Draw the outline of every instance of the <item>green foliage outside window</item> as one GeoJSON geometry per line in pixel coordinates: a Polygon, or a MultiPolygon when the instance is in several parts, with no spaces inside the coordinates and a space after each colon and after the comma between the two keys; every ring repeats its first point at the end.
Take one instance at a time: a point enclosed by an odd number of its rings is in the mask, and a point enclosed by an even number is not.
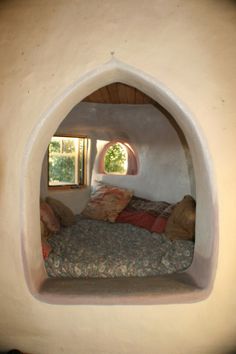
{"type": "Polygon", "coordinates": [[[77,183],[75,174],[76,158],[79,158],[76,154],[76,144],[78,144],[78,139],[74,138],[53,137],[49,145],[49,162],[48,166],[49,170],[49,185],[54,185],[73,184],[77,183]]]}
{"type": "Polygon", "coordinates": [[[75,144],[74,140],[71,140],[66,139],[62,140],[62,153],[71,153],[75,152],[75,144]]]}
{"type": "Polygon", "coordinates": [[[49,153],[53,153],[54,152],[59,153],[60,151],[60,142],[58,141],[51,141],[49,145],[49,153]]]}
{"type": "Polygon", "coordinates": [[[126,173],[126,167],[127,157],[126,148],[124,147],[119,143],[118,143],[109,147],[106,152],[104,161],[105,163],[105,172],[110,173],[122,173],[120,174],[126,173]]]}
{"type": "Polygon", "coordinates": [[[70,184],[74,184],[75,182],[75,159],[74,157],[62,156],[51,156],[49,160],[49,182],[53,182],[57,181],[58,182],[62,182],[70,184]]]}

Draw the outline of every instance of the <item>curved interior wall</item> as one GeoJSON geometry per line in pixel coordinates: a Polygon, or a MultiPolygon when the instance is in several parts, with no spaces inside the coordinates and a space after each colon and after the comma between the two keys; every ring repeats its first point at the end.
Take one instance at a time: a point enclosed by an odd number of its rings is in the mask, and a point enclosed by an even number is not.
{"type": "MultiPolygon", "coordinates": [[[[163,113],[151,105],[121,105],[86,103],[81,101],[65,118],[56,131],[57,135],[75,136],[84,135],[90,139],[89,160],[90,164],[91,186],[95,185],[97,180],[127,188],[132,189],[137,196],[153,200],[164,200],[170,202],[177,202],[182,199],[184,195],[190,194],[195,198],[195,185],[193,168],[188,146],[181,130],[177,125],[173,125],[163,113]],[[129,143],[134,148],[138,163],[138,174],[125,176],[115,175],[108,175],[99,172],[100,158],[103,149],[107,142],[116,139],[129,143]]],[[[75,213],[79,213],[84,207],[89,196],[89,187],[78,190],[54,191],[47,190],[47,153],[42,169],[41,188],[41,196],[52,195],[71,207],[75,213]]]]}
{"type": "MultiPolygon", "coordinates": [[[[21,194],[24,269],[28,286],[32,293],[42,299],[39,294],[40,288],[46,277],[42,256],[40,252],[39,221],[39,182],[42,163],[49,140],[63,119],[79,101],[97,89],[113,82],[121,82],[136,87],[155,100],[174,116],[185,136],[191,152],[196,182],[196,190],[197,212],[195,252],[192,266],[185,272],[190,278],[196,289],[185,296],[167,291],[166,297],[162,297],[161,302],[176,302],[195,301],[205,298],[211,290],[215,273],[218,234],[217,223],[217,210],[215,184],[211,166],[211,161],[204,138],[193,117],[180,100],[159,82],[135,69],[115,60],[111,60],[110,62],[87,74],[66,91],[55,103],[36,126],[25,146],[24,161],[22,167],[21,176],[22,196],[21,194]]],[[[80,298],[73,298],[74,303],[80,303],[80,298]]],[[[61,301],[66,304],[68,297],[64,296],[61,301]]],[[[154,296],[153,303],[158,303],[159,299],[154,296]]],[[[118,296],[117,301],[122,303],[122,296],[118,296]]],[[[137,300],[145,303],[145,297],[137,300]]],[[[96,301],[100,301],[96,296],[96,301]]]]}

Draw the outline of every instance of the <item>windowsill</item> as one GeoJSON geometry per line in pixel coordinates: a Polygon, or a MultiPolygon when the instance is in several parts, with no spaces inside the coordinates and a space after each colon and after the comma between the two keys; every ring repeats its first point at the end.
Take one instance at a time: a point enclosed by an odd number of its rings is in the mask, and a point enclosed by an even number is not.
{"type": "Polygon", "coordinates": [[[48,191],[57,191],[74,190],[79,190],[84,189],[88,187],[87,185],[66,185],[64,186],[48,186],[48,191]]]}
{"type": "Polygon", "coordinates": [[[111,176],[127,176],[128,175],[127,172],[125,173],[112,172],[108,172],[105,171],[101,173],[108,176],[110,175],[111,176]]]}

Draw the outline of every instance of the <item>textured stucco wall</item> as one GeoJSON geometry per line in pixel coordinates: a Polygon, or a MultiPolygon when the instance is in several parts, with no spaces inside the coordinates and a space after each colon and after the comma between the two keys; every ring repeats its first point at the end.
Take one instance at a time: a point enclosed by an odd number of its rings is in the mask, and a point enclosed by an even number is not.
{"type": "MultiPolygon", "coordinates": [[[[92,184],[96,180],[101,180],[108,183],[132,189],[136,195],[153,200],[165,200],[171,202],[178,202],[185,194],[194,194],[194,185],[191,161],[187,160],[188,154],[184,152],[188,150],[186,145],[182,144],[177,132],[164,115],[151,106],[131,107],[118,106],[104,107],[102,107],[95,112],[98,122],[100,121],[104,130],[110,126],[111,130],[110,137],[113,133],[113,139],[118,138],[122,139],[131,145],[136,152],[139,166],[137,175],[131,176],[113,176],[98,174],[98,161],[102,146],[97,145],[97,155],[95,161],[95,166],[92,177],[92,184]],[[115,132],[119,132],[117,137],[115,132]]],[[[104,140],[109,140],[106,138],[106,134],[104,134],[104,140]]]]}
{"type": "MultiPolygon", "coordinates": [[[[236,145],[235,104],[235,34],[236,6],[234,1],[205,0],[199,1],[174,0],[170,2],[151,0],[147,3],[140,1],[64,1],[13,1],[1,1],[0,8],[1,49],[0,81],[1,105],[0,109],[1,145],[0,155],[1,203],[1,236],[0,279],[1,283],[0,322],[0,348],[18,347],[27,352],[39,354],[74,353],[160,353],[177,354],[181,353],[221,354],[234,353],[236,349],[235,334],[236,330],[235,237],[235,177],[236,173],[235,158],[236,145]],[[120,60],[158,79],[188,106],[207,141],[214,168],[219,202],[219,223],[220,239],[218,264],[214,288],[208,300],[192,304],[157,306],[60,306],[41,303],[29,293],[24,277],[21,248],[20,218],[25,217],[20,209],[20,174],[26,142],[30,139],[34,126],[42,121],[43,113],[51,107],[55,99],[86,72],[96,68],[109,60],[111,51],[120,60]]],[[[53,135],[54,124],[48,134],[53,135]]]]}

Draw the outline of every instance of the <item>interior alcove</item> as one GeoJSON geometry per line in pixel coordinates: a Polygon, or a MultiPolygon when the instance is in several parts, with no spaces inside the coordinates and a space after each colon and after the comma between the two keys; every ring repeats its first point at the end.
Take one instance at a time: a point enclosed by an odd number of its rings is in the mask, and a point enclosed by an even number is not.
{"type": "MultiPolygon", "coordinates": [[[[64,110],[64,117],[77,108],[90,105],[89,114],[94,110],[91,103],[77,104],[80,100],[96,89],[116,81],[117,72],[113,70],[119,68],[118,75],[120,81],[138,88],[150,95],[151,99],[157,102],[157,107],[165,116],[177,134],[184,150],[188,178],[189,188],[184,194],[196,194],[197,206],[196,239],[195,253],[192,265],[184,273],[165,276],[139,278],[101,279],[47,279],[41,256],[29,249],[31,245],[40,243],[36,240],[27,243],[27,235],[38,222],[37,217],[29,218],[25,217],[25,244],[23,249],[25,261],[25,269],[29,288],[38,299],[53,303],[171,303],[195,301],[206,297],[211,288],[213,279],[216,253],[215,241],[216,235],[215,197],[209,158],[206,147],[193,120],[189,118],[189,113],[182,108],[170,94],[159,85],[143,75],[135,73],[128,67],[113,62],[107,66],[104,72],[109,74],[104,76],[100,72],[92,73],[92,86],[89,78],[85,79],[84,93],[80,82],[72,91],[66,107],[58,110],[60,105],[53,110],[44,121],[45,127],[37,127],[32,139],[27,147],[29,153],[25,162],[25,168],[29,168],[29,164],[36,155],[40,157],[38,161],[42,161],[48,143],[55,130],[59,134],[61,128],[65,132],[66,128],[62,121],[64,110]],[[49,129],[42,139],[42,131],[47,125],[49,129]],[[81,89],[81,98],[74,94],[81,89]],[[196,186],[194,181],[192,165],[194,167],[196,186]],[[32,262],[37,259],[32,268],[32,262]],[[108,77],[113,72],[112,78],[108,77]],[[202,211],[203,205],[206,212],[202,211]]],[[[29,185],[25,185],[25,211],[29,206],[29,185]]],[[[38,187],[31,198],[31,202],[36,204],[39,191],[38,187]]],[[[129,137],[121,134],[115,138],[125,139],[129,137]]],[[[118,185],[120,176],[116,176],[116,180],[111,182],[118,185]]],[[[88,196],[88,189],[84,193],[84,204],[88,196]]],[[[79,126],[80,134],[83,134],[81,120],[79,126]]],[[[88,119],[82,107],[84,120],[88,119]]],[[[27,178],[33,178],[29,170],[27,178]]],[[[91,181],[97,177],[91,174],[91,181]]],[[[179,201],[179,196],[175,196],[175,201],[179,201]]],[[[183,196],[183,191],[179,188],[181,196],[183,196]]],[[[109,176],[104,180],[109,182],[109,176]]],[[[41,170],[38,165],[36,170],[41,170]]],[[[162,199],[160,193],[158,198],[162,199]]],[[[180,180],[184,177],[180,175],[180,180]]]]}

